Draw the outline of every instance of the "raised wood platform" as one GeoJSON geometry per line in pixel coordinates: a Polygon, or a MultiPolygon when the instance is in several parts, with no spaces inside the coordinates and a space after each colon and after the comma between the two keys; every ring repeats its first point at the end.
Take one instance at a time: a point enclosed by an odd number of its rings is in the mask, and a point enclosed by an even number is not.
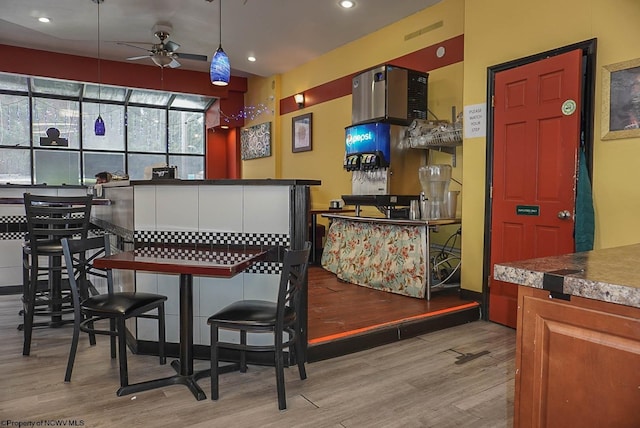
{"type": "Polygon", "coordinates": [[[400,295],[372,289],[340,281],[334,274],[314,265],[309,269],[308,362],[317,361],[351,353],[449,327],[462,324],[480,319],[480,305],[476,302],[460,299],[458,288],[434,292],[430,301],[400,295]]]}

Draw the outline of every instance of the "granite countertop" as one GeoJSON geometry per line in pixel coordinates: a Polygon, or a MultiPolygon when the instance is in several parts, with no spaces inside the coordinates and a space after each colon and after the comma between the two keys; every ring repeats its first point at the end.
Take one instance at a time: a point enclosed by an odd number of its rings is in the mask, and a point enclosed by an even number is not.
{"type": "Polygon", "coordinates": [[[549,284],[558,285],[560,293],[640,308],[640,274],[635,269],[640,257],[640,244],[631,245],[529,260],[495,264],[494,269],[494,278],[498,280],[525,286],[543,289],[551,289],[549,284]]]}

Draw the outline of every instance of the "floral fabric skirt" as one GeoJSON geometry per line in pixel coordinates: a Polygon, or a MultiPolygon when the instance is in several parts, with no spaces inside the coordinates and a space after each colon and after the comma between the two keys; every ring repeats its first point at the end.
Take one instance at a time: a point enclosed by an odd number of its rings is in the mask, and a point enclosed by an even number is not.
{"type": "Polygon", "coordinates": [[[426,226],[410,226],[350,221],[341,219],[334,219],[329,229],[321,261],[323,268],[333,272],[342,280],[363,286],[418,298],[424,298],[426,286],[426,226]]]}

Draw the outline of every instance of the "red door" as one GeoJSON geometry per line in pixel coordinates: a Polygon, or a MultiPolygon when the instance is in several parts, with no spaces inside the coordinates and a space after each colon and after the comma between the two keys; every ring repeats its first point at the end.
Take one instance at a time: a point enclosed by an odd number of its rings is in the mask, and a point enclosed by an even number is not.
{"type": "Polygon", "coordinates": [[[493,280],[493,264],[574,252],[574,216],[576,173],[580,131],[582,52],[577,50],[501,72],[496,73],[494,103],[494,151],[492,196],[489,317],[492,321],[514,327],[516,322],[517,285],[493,280]]]}

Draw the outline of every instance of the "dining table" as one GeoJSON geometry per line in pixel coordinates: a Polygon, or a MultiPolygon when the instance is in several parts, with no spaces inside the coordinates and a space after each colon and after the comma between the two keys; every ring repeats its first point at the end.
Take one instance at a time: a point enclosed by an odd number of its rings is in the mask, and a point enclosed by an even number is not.
{"type": "MultiPolygon", "coordinates": [[[[94,260],[95,267],[105,269],[119,269],[152,272],[179,275],[179,320],[180,324],[179,339],[179,359],[170,363],[177,374],[167,377],[128,385],[119,389],[117,395],[121,396],[171,385],[181,384],[187,386],[198,401],[207,397],[197,383],[198,380],[210,375],[210,369],[194,372],[193,319],[193,276],[206,276],[224,278],[232,278],[265,257],[268,251],[263,249],[204,246],[149,246],[121,252],[94,260]]],[[[226,371],[235,369],[237,364],[225,366],[226,371]]]]}

